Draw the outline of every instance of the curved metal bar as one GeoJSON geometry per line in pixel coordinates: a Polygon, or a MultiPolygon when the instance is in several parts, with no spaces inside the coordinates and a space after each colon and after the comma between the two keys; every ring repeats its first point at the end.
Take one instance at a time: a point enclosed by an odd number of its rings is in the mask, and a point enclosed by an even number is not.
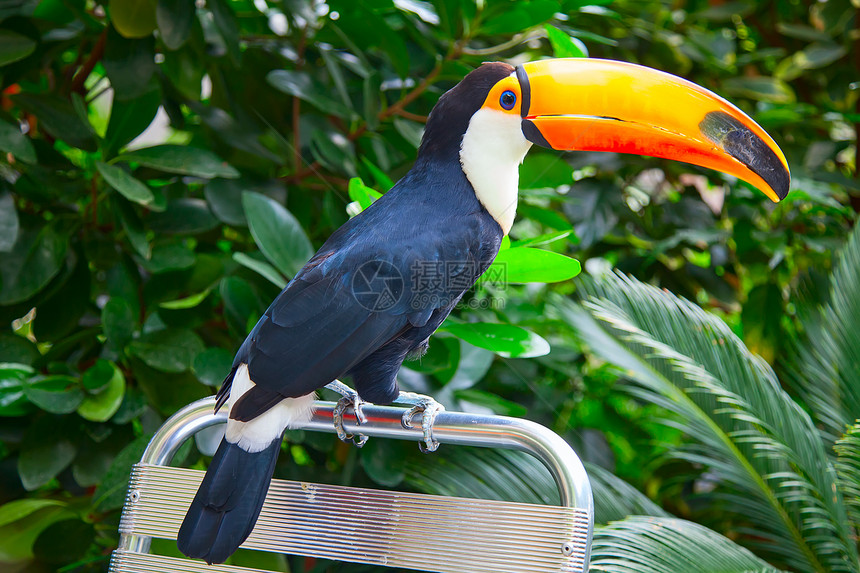
{"type": "MultiPolygon", "coordinates": [[[[505,448],[523,451],[535,456],[548,468],[558,487],[562,506],[587,509],[590,517],[589,532],[593,529],[593,500],[590,482],[579,458],[570,446],[558,435],[541,425],[527,420],[515,418],[443,411],[438,414],[433,429],[434,439],[447,444],[505,448]]],[[[183,408],[167,420],[152,438],[141,459],[142,464],[167,465],[183,442],[199,431],[214,424],[226,422],[227,416],[225,411],[214,414],[215,397],[210,397],[196,401],[183,408]]],[[[420,427],[406,429],[400,424],[405,408],[369,405],[362,408],[369,421],[359,426],[349,413],[345,416],[344,427],[347,432],[364,434],[368,436],[408,440],[419,442],[424,439],[420,427]]],[[[333,414],[335,402],[317,402],[314,413],[309,421],[294,428],[334,433],[333,414]]],[[[149,538],[123,535],[120,542],[120,547],[139,552],[148,552],[149,538]]]]}

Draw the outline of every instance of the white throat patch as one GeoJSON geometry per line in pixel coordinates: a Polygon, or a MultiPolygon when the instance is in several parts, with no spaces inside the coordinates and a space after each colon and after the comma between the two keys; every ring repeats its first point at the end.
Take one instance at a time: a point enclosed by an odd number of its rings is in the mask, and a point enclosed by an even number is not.
{"type": "Polygon", "coordinates": [[[462,141],[460,152],[460,160],[463,170],[474,189],[478,199],[500,226],[506,236],[509,232],[516,214],[518,187],[518,168],[532,144],[523,136],[521,128],[521,118],[517,115],[486,108],[482,108],[473,115],[462,141]]]}

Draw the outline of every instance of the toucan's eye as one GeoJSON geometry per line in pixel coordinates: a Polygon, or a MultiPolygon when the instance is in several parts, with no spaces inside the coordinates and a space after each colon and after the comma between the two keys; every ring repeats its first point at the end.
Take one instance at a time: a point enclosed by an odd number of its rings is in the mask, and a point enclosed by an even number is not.
{"type": "Polygon", "coordinates": [[[499,101],[502,108],[506,110],[511,110],[514,106],[516,102],[516,94],[509,90],[505,90],[502,94],[499,101]]]}

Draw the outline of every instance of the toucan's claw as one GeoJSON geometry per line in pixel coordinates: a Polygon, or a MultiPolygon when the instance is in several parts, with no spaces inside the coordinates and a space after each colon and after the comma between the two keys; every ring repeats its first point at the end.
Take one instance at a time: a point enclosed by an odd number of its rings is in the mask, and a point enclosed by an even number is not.
{"type": "Polygon", "coordinates": [[[367,422],[367,418],[363,411],[363,406],[365,403],[359,396],[357,392],[341,382],[336,380],[325,387],[344,396],[337,403],[334,409],[333,414],[334,425],[338,438],[342,441],[347,442],[351,442],[357,447],[361,448],[368,441],[368,436],[360,434],[348,434],[343,427],[343,420],[346,409],[352,407],[356,420],[357,426],[367,422]]]}
{"type": "Polygon", "coordinates": [[[423,453],[435,452],[441,444],[433,438],[432,428],[436,418],[439,413],[445,410],[444,406],[429,396],[408,392],[400,392],[396,402],[408,404],[413,404],[412,408],[403,414],[401,421],[402,426],[408,429],[413,427],[412,420],[417,413],[423,412],[422,421],[423,441],[419,443],[419,447],[423,453]]]}

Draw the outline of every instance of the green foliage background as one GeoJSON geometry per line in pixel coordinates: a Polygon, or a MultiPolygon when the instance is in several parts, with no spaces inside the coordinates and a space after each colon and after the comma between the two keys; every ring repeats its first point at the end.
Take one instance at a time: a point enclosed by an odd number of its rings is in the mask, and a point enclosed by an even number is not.
{"type": "MultiPolygon", "coordinates": [[[[834,255],[844,244],[858,204],[857,137],[860,121],[857,4],[849,1],[553,0],[460,2],[453,0],[111,0],[20,0],[0,4],[0,565],[10,571],[104,571],[113,548],[128,469],[161,421],[187,402],[214,393],[246,332],[288,279],[333,231],[406,172],[415,156],[423,121],[440,95],[483,61],[592,56],[637,62],[682,75],[730,99],[755,118],[783,148],[793,172],[792,194],[778,206],[731,177],[685,165],[642,157],[532,150],[520,171],[521,202],[506,258],[508,281],[479,285],[432,342],[429,354],[403,371],[403,387],[436,395],[447,407],[529,417],[565,436],[590,465],[600,524],[593,568],[610,571],[857,571],[859,429],[845,429],[860,412],[860,375],[855,326],[860,318],[860,250],[855,236],[831,277],[834,255]],[[579,266],[562,255],[577,256],[591,279],[572,283],[579,266]],[[538,257],[554,257],[550,273],[528,264],[538,257]],[[636,278],[612,278],[610,267],[636,278]]],[[[360,451],[325,435],[290,431],[276,473],[285,478],[552,502],[552,485],[530,459],[503,453],[421,456],[413,445],[372,441],[360,451]],[[490,477],[508,475],[507,486],[490,477]]],[[[363,568],[240,552],[233,563],[295,571],[367,571],[363,568]]],[[[203,468],[207,460],[189,443],[178,462],[203,468]]]]}

